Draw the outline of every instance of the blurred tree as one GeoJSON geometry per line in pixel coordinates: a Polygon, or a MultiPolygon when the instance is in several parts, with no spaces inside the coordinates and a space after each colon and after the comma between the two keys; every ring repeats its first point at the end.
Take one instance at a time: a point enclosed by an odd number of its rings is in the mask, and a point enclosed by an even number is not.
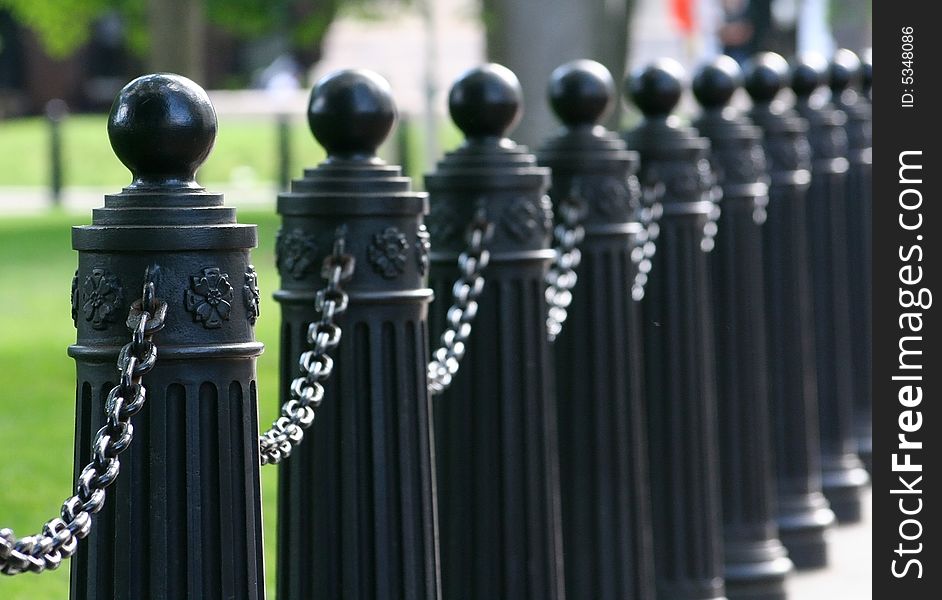
{"type": "Polygon", "coordinates": [[[830,20],[836,43],[840,47],[846,48],[859,52],[872,45],[872,39],[873,17],[871,0],[832,0],[830,20]]]}
{"type": "Polygon", "coordinates": [[[65,57],[87,40],[91,32],[91,24],[97,17],[115,4],[125,4],[124,0],[109,2],[105,0],[0,0],[0,5],[8,7],[14,18],[21,24],[35,31],[50,55],[58,57],[65,57]]]}
{"type": "MultiPolygon", "coordinates": [[[[525,92],[523,120],[512,135],[518,141],[535,147],[559,124],[550,112],[545,96],[545,92],[551,71],[563,63],[574,59],[589,58],[604,64],[612,73],[619,91],[626,67],[629,42],[629,24],[636,0],[483,0],[488,59],[505,65],[516,73],[525,92]]],[[[618,127],[621,102],[617,102],[608,126],[618,127]]]]}
{"type": "Polygon", "coordinates": [[[205,25],[212,24],[237,35],[251,37],[278,34],[284,35],[301,60],[318,56],[317,49],[342,4],[367,4],[375,0],[35,0],[0,0],[0,6],[8,7],[15,19],[35,32],[48,53],[56,58],[68,56],[88,40],[95,21],[105,13],[116,11],[125,20],[130,48],[147,59],[150,69],[179,72],[200,80],[206,51],[205,25]]]}
{"type": "Polygon", "coordinates": [[[151,71],[160,72],[174,72],[188,76],[196,81],[205,82],[205,69],[204,60],[206,31],[205,26],[205,5],[210,1],[198,0],[147,0],[147,29],[149,36],[148,66],[151,71]]]}

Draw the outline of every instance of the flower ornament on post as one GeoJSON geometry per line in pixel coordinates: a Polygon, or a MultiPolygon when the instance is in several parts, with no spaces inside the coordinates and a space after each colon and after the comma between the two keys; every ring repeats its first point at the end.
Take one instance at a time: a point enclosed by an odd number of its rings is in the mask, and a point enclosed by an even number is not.
{"type": "Polygon", "coordinates": [[[249,265],[245,273],[245,283],[243,287],[243,297],[248,313],[248,318],[251,324],[255,325],[260,314],[260,294],[258,286],[258,277],[253,265],[249,265]]]}
{"type": "Polygon", "coordinates": [[[368,252],[368,257],[375,270],[385,278],[390,279],[397,277],[405,270],[406,256],[409,245],[405,236],[396,228],[390,227],[373,236],[373,240],[368,252]]]}
{"type": "Polygon", "coordinates": [[[317,246],[313,237],[297,229],[290,232],[279,231],[276,243],[276,263],[280,271],[289,273],[296,279],[301,279],[316,269],[315,255],[317,251],[317,246]]]}
{"type": "Polygon", "coordinates": [[[123,299],[123,292],[117,277],[104,269],[97,268],[85,279],[82,289],[82,312],[86,321],[90,322],[95,329],[105,329],[111,323],[119,320],[118,311],[123,299]]]}
{"type": "Polygon", "coordinates": [[[229,281],[228,274],[222,273],[219,268],[206,268],[202,270],[202,274],[191,277],[191,289],[186,291],[185,301],[187,310],[193,313],[194,322],[202,322],[204,327],[210,329],[221,327],[223,321],[228,320],[231,310],[231,301],[233,297],[233,289],[229,281]]]}
{"type": "Polygon", "coordinates": [[[540,199],[541,207],[526,197],[521,196],[514,200],[512,204],[505,210],[502,223],[508,232],[520,241],[528,241],[536,235],[543,235],[552,228],[552,213],[548,212],[547,199],[540,199]]]}
{"type": "Polygon", "coordinates": [[[430,265],[430,255],[431,249],[430,234],[424,224],[419,227],[416,244],[418,265],[420,275],[425,276],[428,272],[430,265]]]}

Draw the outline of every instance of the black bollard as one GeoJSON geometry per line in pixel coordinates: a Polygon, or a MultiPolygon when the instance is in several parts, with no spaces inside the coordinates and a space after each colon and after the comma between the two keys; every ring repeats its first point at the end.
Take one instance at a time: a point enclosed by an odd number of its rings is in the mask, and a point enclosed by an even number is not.
{"type": "MultiPolygon", "coordinates": [[[[858,443],[858,450],[861,454],[868,470],[872,473],[872,371],[870,394],[862,394],[857,396],[855,406],[856,432],[858,443]]],[[[861,87],[861,98],[871,109],[871,119],[872,117],[872,51],[868,49],[862,54],[861,87]]],[[[872,264],[872,222],[868,240],[871,244],[868,248],[870,260],[872,264]]],[[[872,289],[868,298],[871,303],[870,308],[871,320],[872,318],[872,289]]],[[[872,369],[872,345],[869,349],[872,369]]],[[[872,120],[869,128],[872,135],[872,120]]],[[[872,321],[871,324],[871,344],[872,342],[872,321]]],[[[872,216],[872,197],[871,199],[871,218],[872,216]]],[[[872,195],[872,188],[869,193],[872,195]]]]}
{"type": "Polygon", "coordinates": [[[416,125],[415,120],[406,115],[401,118],[400,125],[396,132],[395,144],[396,146],[396,155],[404,174],[408,176],[413,173],[414,162],[412,159],[413,153],[412,130],[416,125]]]}
{"type": "Polygon", "coordinates": [[[693,80],[693,91],[704,111],[693,125],[710,140],[712,169],[722,190],[722,206],[715,246],[710,258],[715,328],[725,568],[726,591],[730,600],[782,600],[786,597],[784,581],[793,568],[778,537],[774,507],[775,493],[769,411],[762,249],[762,232],[768,201],[768,178],[761,131],[729,102],[742,84],[742,74],[735,60],[723,55],[700,69],[693,80]]]}
{"type": "Polygon", "coordinates": [[[143,76],[126,85],[114,102],[107,128],[115,153],[133,174],[134,181],[120,193],[106,196],[104,208],[94,210],[92,225],[73,228],[73,247],[80,253],[72,300],[78,340],[68,351],[77,361],[76,464],[81,466],[91,454],[92,434],[105,423],[104,409],[109,388],[116,383],[115,362],[128,334],[124,319],[143,286],[142,276],[149,267],[157,297],[166,302],[166,327],[155,339],[160,353],[155,367],[143,380],[148,399],[134,423],[134,441],[121,460],[120,474],[84,548],[75,556],[71,574],[72,600],[176,600],[214,597],[264,599],[264,587],[255,360],[263,347],[253,339],[257,299],[241,292],[256,282],[248,251],[256,245],[256,226],[236,224],[235,209],[224,207],[222,195],[207,192],[195,183],[194,174],[212,149],[217,126],[215,113],[204,90],[184,77],[164,74],[143,76]]]}
{"type": "Polygon", "coordinates": [[[849,307],[853,385],[854,431],[858,452],[868,470],[872,470],[872,433],[871,358],[872,336],[871,318],[872,262],[872,129],[871,104],[860,94],[862,90],[863,68],[857,56],[849,50],[839,50],[833,58],[830,67],[830,85],[834,104],[847,115],[845,130],[848,140],[848,165],[846,196],[848,255],[848,282],[851,301],[849,307]]]}
{"type": "Polygon", "coordinates": [[[821,439],[823,489],[839,522],[858,522],[861,518],[861,491],[869,479],[857,454],[853,426],[853,392],[855,375],[852,371],[850,322],[849,315],[851,301],[848,288],[847,217],[846,211],[847,139],[844,128],[846,115],[832,106],[822,88],[828,63],[816,55],[807,55],[792,67],[792,87],[796,95],[796,110],[808,121],[812,161],[812,177],[807,197],[815,331],[818,400],[821,439]]]}
{"type": "Polygon", "coordinates": [[[290,189],[292,156],[291,155],[291,125],[288,116],[280,113],[276,118],[276,136],[277,142],[276,146],[278,166],[277,170],[278,174],[278,185],[280,191],[286,191],[290,189]]]}
{"type": "Polygon", "coordinates": [[[45,104],[45,112],[49,124],[50,142],[50,194],[53,206],[59,208],[62,204],[62,195],[64,175],[63,170],[62,143],[62,124],[68,118],[69,112],[68,106],[63,99],[52,99],[45,104]]]}
{"type": "MultiPolygon", "coordinates": [[[[557,600],[564,598],[556,421],[543,280],[555,253],[549,248],[552,219],[549,199],[544,195],[549,183],[549,170],[536,165],[535,157],[504,136],[520,117],[521,91],[516,77],[507,68],[492,64],[466,72],[451,88],[448,101],[452,118],[468,139],[439,163],[436,172],[425,177],[432,207],[429,222],[432,244],[431,284],[438,298],[448,299],[458,274],[457,259],[465,247],[464,233],[473,221],[493,223],[493,236],[488,245],[491,260],[484,273],[486,281],[462,366],[451,388],[435,400],[435,429],[440,515],[443,597],[448,600],[492,600],[496,598],[533,598],[557,600]]],[[[431,309],[431,329],[436,336],[447,327],[446,302],[436,302],[431,309]]]]}
{"type": "Polygon", "coordinates": [[[616,97],[611,74],[598,62],[583,60],[566,64],[553,71],[548,92],[550,103],[565,127],[538,152],[539,163],[552,169],[551,193],[559,225],[566,226],[560,215],[569,210],[581,222],[585,232],[574,294],[564,327],[555,342],[556,371],[566,595],[569,600],[651,600],[654,590],[645,438],[643,421],[640,305],[631,296],[641,294],[639,261],[647,261],[639,244],[645,233],[639,221],[640,191],[636,176],[638,153],[626,151],[622,141],[599,125],[616,97]]]}
{"type": "Polygon", "coordinates": [[[707,159],[710,143],[670,114],[681,97],[683,68],[673,60],[662,60],[632,75],[627,82],[627,93],[644,114],[644,121],[625,136],[629,148],[639,151],[641,185],[662,204],[657,245],[642,305],[646,392],[657,596],[660,600],[712,600],[724,598],[722,533],[721,529],[713,325],[707,256],[715,229],[716,206],[712,200],[712,177],[707,159]]]}
{"type": "Polygon", "coordinates": [[[827,565],[827,547],[825,535],[835,518],[822,492],[813,318],[806,197],[810,179],[810,147],[807,140],[808,124],[777,97],[788,79],[788,63],[774,52],[756,56],[746,67],[745,86],[755,104],[748,116],[763,129],[770,184],[767,217],[763,233],[764,286],[768,344],[768,395],[770,407],[777,490],[776,512],[780,538],[797,568],[817,568],[827,565]]]}
{"type": "Polygon", "coordinates": [[[291,191],[278,196],[278,212],[284,217],[276,248],[282,287],[274,295],[282,307],[281,386],[284,401],[298,368],[294,358],[307,348],[308,325],[319,318],[315,300],[321,284],[319,266],[339,238],[356,261],[352,277],[345,285],[350,305],[341,323],[344,337],[336,353],[334,371],[308,441],[282,467],[279,475],[278,598],[289,600],[375,600],[384,599],[437,600],[440,596],[429,402],[427,391],[427,312],[432,293],[424,284],[428,250],[421,219],[428,206],[425,194],[410,191],[410,182],[396,166],[387,165],[374,154],[395,123],[396,111],[387,82],[369,71],[335,71],[318,82],[312,91],[308,114],[311,131],[328,153],[327,160],[291,183],[291,191]]]}

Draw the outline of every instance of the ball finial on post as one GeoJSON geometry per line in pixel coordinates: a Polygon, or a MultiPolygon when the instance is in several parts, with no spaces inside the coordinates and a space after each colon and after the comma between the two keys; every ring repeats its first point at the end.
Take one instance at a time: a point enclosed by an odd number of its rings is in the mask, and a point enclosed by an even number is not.
{"type": "Polygon", "coordinates": [[[745,88],[755,103],[767,103],[773,101],[778,94],[789,83],[789,67],[787,61],[779,54],[772,52],[766,52],[757,55],[746,63],[744,70],[744,84],[745,88]]]}
{"type": "Polygon", "coordinates": [[[650,65],[632,73],[626,81],[626,94],[646,117],[666,117],[673,111],[680,99],[683,91],[683,81],[686,75],[682,66],[676,60],[665,58],[656,61],[650,65]]]}
{"type": "Polygon", "coordinates": [[[311,132],[328,153],[328,159],[369,161],[375,159],[377,149],[385,140],[397,119],[397,111],[388,82],[373,71],[355,69],[334,71],[320,79],[312,90],[308,110],[308,121],[311,132]]]}
{"type": "Polygon", "coordinates": [[[791,87],[798,98],[807,98],[826,82],[828,63],[821,55],[813,53],[806,53],[797,59],[791,69],[791,87]]]}
{"type": "Polygon", "coordinates": [[[213,148],[217,130],[216,114],[207,94],[198,84],[182,76],[170,74],[149,74],[131,81],[120,91],[113,104],[108,122],[108,133],[114,153],[131,172],[134,179],[128,190],[140,190],[190,188],[199,189],[195,181],[195,174],[213,148]]]}
{"type": "Polygon", "coordinates": [[[858,56],[852,51],[845,49],[839,49],[835,53],[829,65],[828,73],[830,86],[834,95],[840,95],[845,89],[858,87],[861,79],[861,62],[858,56]]]}
{"type": "Polygon", "coordinates": [[[593,60],[577,60],[565,64],[555,69],[551,75],[547,95],[554,112],[567,127],[594,126],[611,111],[615,95],[615,85],[611,74],[605,66],[593,60]]]}
{"type": "Polygon", "coordinates": [[[738,88],[742,86],[742,73],[738,64],[734,59],[728,56],[720,56],[699,68],[694,78],[692,84],[693,93],[700,104],[707,109],[716,109],[726,106],[738,88]]]}
{"type": "Polygon", "coordinates": [[[522,93],[519,81],[512,71],[501,65],[491,63],[467,71],[453,84],[448,97],[449,110],[454,123],[468,139],[483,138],[503,138],[518,123],[522,113],[522,93]]]}

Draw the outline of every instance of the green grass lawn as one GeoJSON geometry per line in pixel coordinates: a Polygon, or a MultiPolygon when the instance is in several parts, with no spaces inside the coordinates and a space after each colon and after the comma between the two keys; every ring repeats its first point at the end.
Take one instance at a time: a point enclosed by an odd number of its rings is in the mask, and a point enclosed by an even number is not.
{"type": "MultiPolygon", "coordinates": [[[[46,217],[0,217],[0,527],[12,527],[20,536],[37,532],[47,519],[57,514],[63,499],[72,494],[72,458],[75,372],[73,360],[66,355],[66,347],[76,339],[70,315],[69,290],[77,259],[70,242],[70,225],[88,223],[88,216],[54,214],[46,217]]],[[[273,213],[240,213],[240,222],[259,223],[260,248],[252,255],[262,289],[262,314],[255,334],[268,348],[259,361],[260,419],[265,427],[277,413],[278,307],[270,296],[278,281],[273,264],[273,244],[278,220],[273,213]]],[[[0,577],[0,600],[60,600],[68,597],[68,566],[42,575],[23,574],[14,578],[0,577]]],[[[276,467],[266,467],[263,471],[266,551],[269,597],[274,597],[276,467]]]]}
{"type": "MultiPolygon", "coordinates": [[[[273,181],[277,179],[277,130],[273,121],[221,118],[215,148],[200,173],[200,181],[214,183],[273,181]]],[[[119,188],[129,182],[128,170],[114,157],[106,132],[107,117],[103,115],[77,115],[69,118],[62,125],[64,176],[65,184],[72,186],[99,186],[119,188]]],[[[49,126],[42,117],[0,121],[0,186],[38,186],[49,185],[49,126]]],[[[299,121],[290,126],[292,174],[299,173],[302,165],[310,166],[323,160],[323,151],[313,139],[306,125],[299,121]]]]}
{"type": "MultiPolygon", "coordinates": [[[[198,175],[204,186],[274,182],[278,177],[277,129],[273,120],[220,117],[216,146],[198,175]]],[[[68,118],[62,125],[64,180],[65,186],[93,186],[118,189],[129,183],[129,172],[114,156],[107,137],[105,115],[77,115],[68,118]]],[[[48,186],[50,177],[50,136],[48,123],[41,117],[0,121],[0,186],[48,186]]],[[[290,172],[292,177],[300,176],[302,168],[314,166],[323,160],[324,152],[313,138],[305,122],[297,121],[290,125],[290,172]]],[[[404,125],[412,176],[421,176],[422,156],[421,130],[416,124],[404,125]]],[[[451,149],[458,145],[461,136],[450,123],[442,128],[442,148],[451,149]]],[[[380,152],[381,156],[397,162],[398,140],[392,135],[380,152]]]]}

